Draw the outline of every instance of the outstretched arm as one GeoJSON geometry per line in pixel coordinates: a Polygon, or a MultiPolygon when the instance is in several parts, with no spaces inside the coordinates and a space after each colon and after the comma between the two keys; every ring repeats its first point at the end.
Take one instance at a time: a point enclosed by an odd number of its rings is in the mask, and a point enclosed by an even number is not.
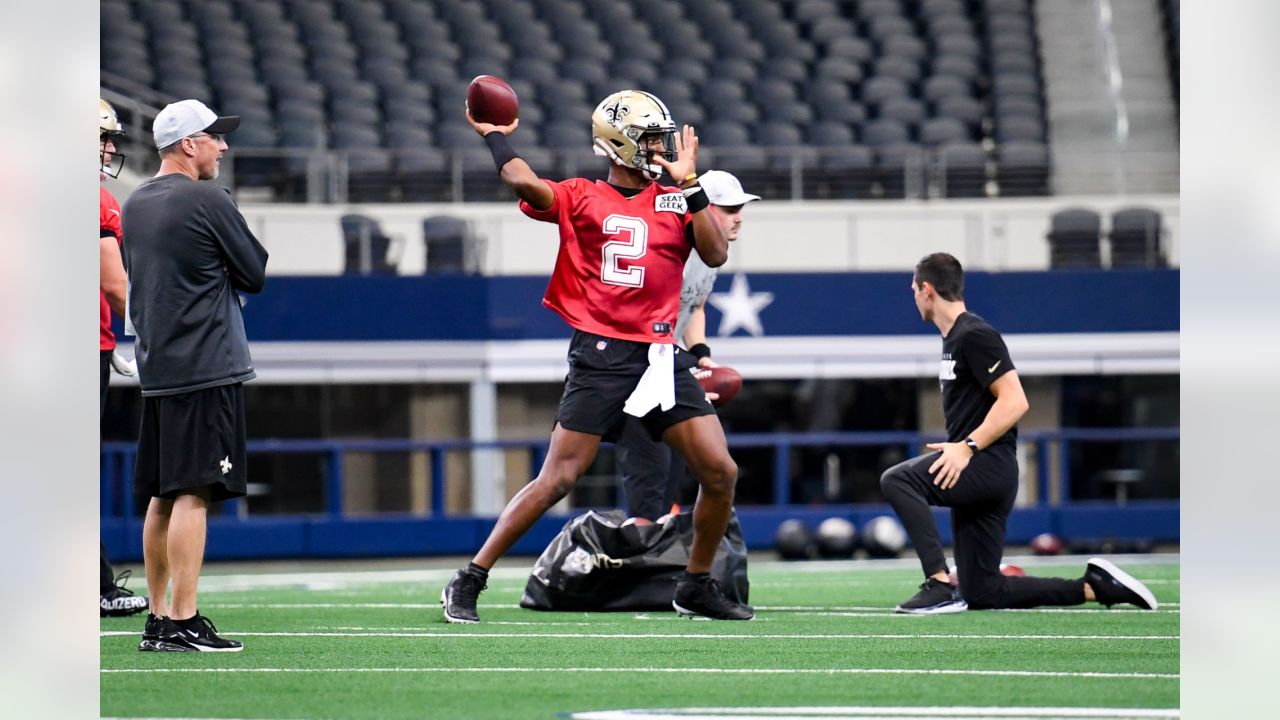
{"type": "Polygon", "coordinates": [[[515,131],[519,123],[518,118],[511,124],[502,126],[475,121],[468,109],[466,117],[471,126],[484,138],[499,166],[500,180],[521,199],[537,210],[547,210],[552,206],[555,196],[553,190],[539,178],[525,160],[514,154],[505,138],[515,131]]]}

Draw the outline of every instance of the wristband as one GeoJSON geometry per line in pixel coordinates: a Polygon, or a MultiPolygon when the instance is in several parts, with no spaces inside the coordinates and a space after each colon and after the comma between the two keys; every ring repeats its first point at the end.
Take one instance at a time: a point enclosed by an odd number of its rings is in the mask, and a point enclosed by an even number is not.
{"type": "Polygon", "coordinates": [[[964,441],[965,445],[976,455],[980,450],[976,441],[971,437],[967,437],[964,441]]]}
{"type": "Polygon", "coordinates": [[[485,135],[484,139],[492,154],[497,170],[500,173],[504,165],[508,162],[519,157],[511,147],[505,135],[501,132],[495,130],[485,135]]]}
{"type": "Polygon", "coordinates": [[[697,172],[691,172],[679,183],[682,189],[690,186],[690,184],[697,180],[698,176],[697,172]]]}
{"type": "Polygon", "coordinates": [[[710,204],[708,197],[699,184],[696,183],[691,186],[682,190],[688,205],[688,211],[691,213],[696,213],[706,209],[710,204]]]}
{"type": "Polygon", "coordinates": [[[688,352],[694,356],[699,360],[711,357],[711,351],[709,347],[706,343],[698,343],[688,347],[688,352]]]}

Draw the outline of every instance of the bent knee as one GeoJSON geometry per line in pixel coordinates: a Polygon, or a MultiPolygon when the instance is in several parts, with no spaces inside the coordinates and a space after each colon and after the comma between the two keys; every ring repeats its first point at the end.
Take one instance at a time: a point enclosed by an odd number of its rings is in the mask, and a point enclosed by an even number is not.
{"type": "Polygon", "coordinates": [[[699,482],[707,492],[732,494],[734,490],[738,473],[738,467],[731,457],[727,455],[704,467],[698,475],[699,482]]]}
{"type": "Polygon", "coordinates": [[[899,489],[902,483],[903,477],[897,466],[887,469],[881,476],[880,485],[882,492],[887,495],[891,492],[899,489]]]}

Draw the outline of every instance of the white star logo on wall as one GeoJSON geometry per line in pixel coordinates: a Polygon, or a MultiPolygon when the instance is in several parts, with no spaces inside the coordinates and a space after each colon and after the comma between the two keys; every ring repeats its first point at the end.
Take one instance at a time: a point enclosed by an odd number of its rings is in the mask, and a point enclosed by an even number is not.
{"type": "Polygon", "coordinates": [[[717,333],[719,337],[727,337],[740,328],[753,336],[762,336],[764,331],[758,314],[773,301],[773,294],[769,292],[752,293],[745,275],[737,272],[733,277],[729,293],[712,293],[707,300],[723,314],[717,333]]]}

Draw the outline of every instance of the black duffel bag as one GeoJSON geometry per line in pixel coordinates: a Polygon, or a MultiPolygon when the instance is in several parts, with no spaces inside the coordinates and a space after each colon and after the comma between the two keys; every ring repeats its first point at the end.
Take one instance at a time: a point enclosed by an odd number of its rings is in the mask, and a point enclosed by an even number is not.
{"type": "MultiPolygon", "coordinates": [[[[688,563],[693,537],[691,512],[667,516],[652,524],[628,523],[622,509],[603,512],[590,511],[569,521],[539,558],[528,581],[520,605],[530,609],[561,611],[670,611],[676,583],[688,563]]],[[[732,514],[710,571],[729,599],[745,604],[748,600],[747,552],[736,514],[732,514]]]]}

